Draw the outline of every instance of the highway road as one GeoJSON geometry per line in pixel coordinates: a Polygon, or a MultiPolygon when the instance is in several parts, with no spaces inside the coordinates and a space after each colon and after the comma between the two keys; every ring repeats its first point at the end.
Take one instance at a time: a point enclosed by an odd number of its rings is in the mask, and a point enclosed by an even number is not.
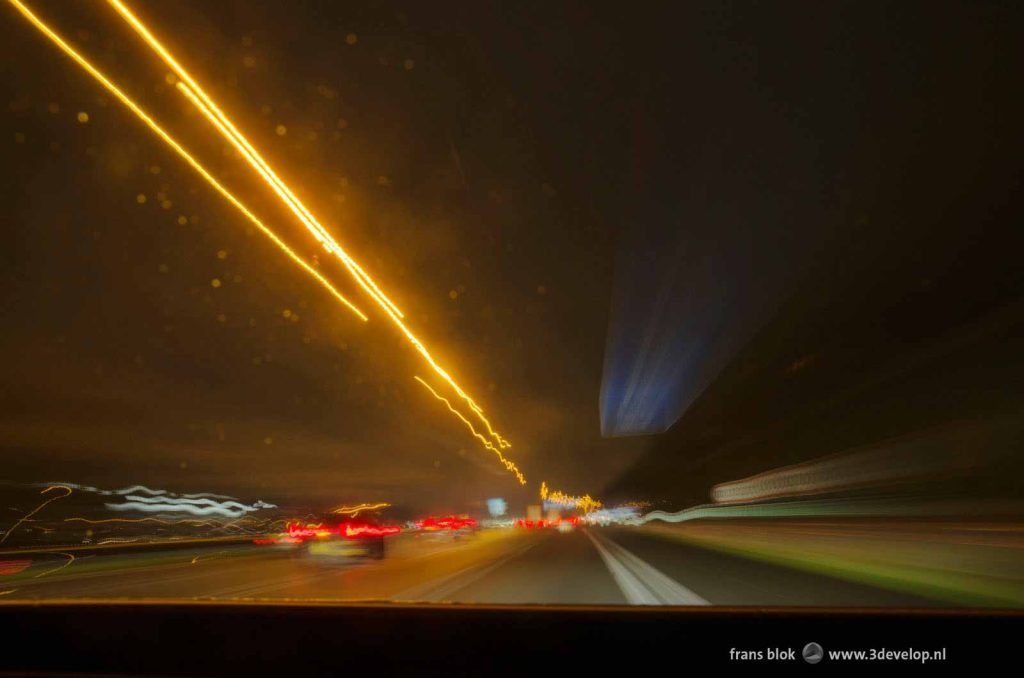
{"type": "Polygon", "coordinates": [[[634,528],[588,528],[562,534],[553,530],[484,530],[471,537],[456,540],[446,535],[404,534],[391,538],[385,560],[346,561],[315,558],[291,548],[256,545],[231,545],[98,556],[34,556],[33,564],[18,574],[0,575],[0,600],[55,598],[90,599],[192,599],[386,601],[510,604],[767,605],[824,606],[937,606],[945,603],[768,563],[660,538],[634,528]]]}

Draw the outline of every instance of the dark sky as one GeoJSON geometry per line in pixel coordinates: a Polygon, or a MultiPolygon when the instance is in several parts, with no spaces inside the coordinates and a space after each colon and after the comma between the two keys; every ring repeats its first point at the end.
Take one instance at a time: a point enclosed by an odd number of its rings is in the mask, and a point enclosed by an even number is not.
{"type": "MultiPolygon", "coordinates": [[[[342,311],[133,118],[8,7],[2,19],[4,220],[0,296],[4,316],[0,441],[9,481],[69,480],[103,487],[139,483],[181,491],[214,491],[281,502],[395,501],[433,510],[464,510],[490,495],[525,502],[543,479],[565,491],[698,498],[708,480],[691,466],[732,439],[761,424],[778,387],[775,369],[848,339],[854,358],[836,363],[830,382],[801,392],[804,399],[985,315],[1024,292],[1016,263],[1020,166],[1017,24],[1012,5],[930,3],[549,3],[255,2],[132,2],[321,219],[406,312],[413,326],[513,443],[511,455],[531,480],[525,492],[411,378],[424,368],[378,315],[365,326],[342,311]],[[681,421],[664,437],[602,439],[598,404],[613,288],[626,261],[652,239],[708,241],[731,249],[713,279],[751,288],[785,272],[797,296],[779,295],[780,314],[732,305],[753,332],[774,317],[743,354],[757,369],[731,363],[744,338],[720,362],[730,380],[705,392],[692,411],[715,417],[681,421]],[[912,305],[894,312],[893,297],[912,305]]],[[[103,4],[37,2],[32,6],[101,66],[304,255],[316,254],[316,245],[164,79],[165,70],[103,4]]],[[[324,261],[323,271],[369,308],[338,267],[324,261]]],[[[745,461],[721,466],[720,475],[776,463],[745,461]]],[[[692,267],[684,257],[661,266],[692,267]]]]}

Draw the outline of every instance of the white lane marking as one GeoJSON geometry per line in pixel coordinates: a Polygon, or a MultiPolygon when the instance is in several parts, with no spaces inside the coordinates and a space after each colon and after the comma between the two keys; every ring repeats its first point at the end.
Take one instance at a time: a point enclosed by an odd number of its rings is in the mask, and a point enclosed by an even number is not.
{"type": "Polygon", "coordinates": [[[661,603],[648,589],[592,534],[590,530],[584,530],[588,537],[594,545],[629,604],[634,605],[656,605],[661,603]]]}
{"type": "Polygon", "coordinates": [[[597,548],[616,581],[631,604],[706,605],[711,604],[707,600],[701,597],[612,540],[587,530],[588,535],[597,548]]]}
{"type": "Polygon", "coordinates": [[[667,604],[678,605],[709,605],[710,602],[665,574],[609,538],[601,537],[611,550],[618,553],[621,561],[628,567],[659,597],[667,604]]]}

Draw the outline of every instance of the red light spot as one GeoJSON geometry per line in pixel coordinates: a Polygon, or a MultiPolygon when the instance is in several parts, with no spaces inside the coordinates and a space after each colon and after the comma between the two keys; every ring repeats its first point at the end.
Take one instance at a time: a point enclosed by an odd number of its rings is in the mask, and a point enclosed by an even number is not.
{"type": "Polygon", "coordinates": [[[348,520],[340,522],[335,528],[321,524],[308,524],[304,526],[298,523],[291,523],[287,525],[287,543],[294,543],[315,538],[325,538],[334,535],[350,539],[354,539],[392,535],[400,532],[400,528],[396,526],[380,526],[365,521],[353,520],[348,520]]]}
{"type": "Polygon", "coordinates": [[[346,521],[339,525],[339,533],[343,536],[350,539],[355,539],[367,537],[382,537],[400,532],[400,528],[396,526],[379,526],[368,523],[353,521],[346,521]]]}
{"type": "Polygon", "coordinates": [[[10,560],[6,561],[0,561],[0,575],[11,575],[19,573],[26,569],[33,562],[30,560],[10,560]]]}
{"type": "Polygon", "coordinates": [[[422,530],[430,531],[445,530],[450,530],[454,531],[466,528],[472,528],[477,526],[478,522],[474,519],[470,517],[464,517],[450,516],[438,518],[432,516],[423,519],[417,522],[417,527],[422,530]]]}
{"type": "Polygon", "coordinates": [[[326,528],[321,524],[311,524],[303,525],[299,523],[289,523],[287,526],[287,533],[288,537],[301,540],[314,538],[325,532],[330,532],[330,528],[326,528]]]}

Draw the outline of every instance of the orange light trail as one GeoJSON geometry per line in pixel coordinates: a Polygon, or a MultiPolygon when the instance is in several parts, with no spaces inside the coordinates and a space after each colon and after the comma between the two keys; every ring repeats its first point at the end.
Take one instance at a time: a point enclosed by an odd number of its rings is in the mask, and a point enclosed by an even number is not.
{"type": "Polygon", "coordinates": [[[222,185],[170,135],[161,127],[140,107],[117,87],[98,69],[82,56],[47,25],[18,0],[8,0],[22,15],[73,60],[98,81],[140,119],[166,143],[218,192],[233,205],[252,223],[256,226],[280,249],[322,285],[341,303],[363,321],[367,321],[366,315],[347,299],[325,278],[289,247],[228,190],[222,185]]]}
{"type": "Polygon", "coordinates": [[[496,432],[478,405],[435,360],[423,344],[409,329],[402,320],[403,314],[383,293],[372,279],[337,242],[277,175],[269,165],[192,77],[134,14],[119,0],[107,0],[110,5],[162,59],[180,80],[177,87],[215,126],[267,183],[325,249],[339,257],[361,287],[385,312],[406,338],[443,380],[464,400],[486,428],[489,434],[502,449],[511,447],[510,443],[496,432]]]}
{"type": "Polygon", "coordinates": [[[449,411],[455,415],[465,424],[472,434],[475,437],[483,444],[485,448],[495,453],[505,468],[514,474],[521,485],[527,484],[525,478],[513,462],[504,457],[501,451],[491,443],[491,441],[477,431],[471,422],[460,412],[451,405],[450,401],[439,394],[425,381],[417,375],[413,377],[422,385],[437,399],[443,402],[447,407],[449,411]]]}
{"type": "Polygon", "coordinates": [[[552,490],[542,481],[540,488],[540,497],[542,501],[547,501],[551,503],[578,508],[585,513],[589,513],[599,508],[603,505],[600,501],[594,499],[588,494],[579,497],[569,495],[563,492],[556,490],[552,490]]]}
{"type": "MultiPolygon", "coordinates": [[[[210,99],[134,16],[117,0],[107,0],[178,73],[182,80],[191,84],[195,93],[183,86],[179,87],[208,118],[219,120],[218,128],[254,166],[282,198],[313,232],[327,249],[341,257],[358,282],[384,310],[436,373],[444,379],[470,407],[502,449],[512,446],[495,431],[481,409],[434,359],[426,348],[402,321],[400,311],[383,296],[368,275],[352,260],[275,175],[244,138],[217,108],[203,104],[210,99]]],[[[225,198],[293,260],[331,292],[334,297],[362,320],[367,322],[367,317],[320,274],[291,249],[253,214],[138,105],[32,12],[19,0],[8,0],[24,17],[127,107],[225,198]]],[[[514,473],[522,485],[526,482],[518,468],[478,432],[466,418],[424,382],[420,381],[437,397],[445,402],[451,412],[457,415],[486,446],[496,453],[506,468],[514,473]]]]}
{"type": "Polygon", "coordinates": [[[32,578],[40,578],[69,567],[77,558],[71,553],[57,553],[56,555],[64,556],[67,560],[60,566],[37,574],[32,578]]]}
{"type": "Polygon", "coordinates": [[[187,87],[194,91],[196,97],[223,126],[222,133],[251,164],[258,169],[264,178],[328,251],[337,254],[354,275],[368,288],[368,293],[378,301],[383,303],[401,317],[401,312],[391,301],[387,299],[372,280],[331,237],[277,175],[191,76],[138,18],[119,0],[107,0],[113,8],[165,62],[184,83],[179,83],[179,89],[187,94],[187,87]]]}
{"type": "Polygon", "coordinates": [[[42,503],[30,512],[20,518],[12,527],[5,531],[0,539],[1,544],[22,524],[27,521],[47,505],[54,501],[64,498],[72,494],[73,490],[67,486],[61,485],[53,485],[44,489],[39,493],[42,495],[57,489],[61,489],[66,491],[64,494],[51,497],[42,503]]]}
{"type": "Polygon", "coordinates": [[[375,283],[339,245],[279,178],[239,131],[205,93],[149,33],[138,23],[140,33],[161,55],[170,67],[177,69],[182,80],[176,83],[176,88],[188,98],[236,149],[257,171],[321,244],[330,252],[338,256],[368,294],[403,319],[403,313],[379,289],[375,283]]]}
{"type": "Polygon", "coordinates": [[[354,506],[340,506],[331,510],[331,514],[357,516],[360,512],[380,509],[390,507],[392,504],[385,502],[374,504],[365,503],[354,506]]]}

